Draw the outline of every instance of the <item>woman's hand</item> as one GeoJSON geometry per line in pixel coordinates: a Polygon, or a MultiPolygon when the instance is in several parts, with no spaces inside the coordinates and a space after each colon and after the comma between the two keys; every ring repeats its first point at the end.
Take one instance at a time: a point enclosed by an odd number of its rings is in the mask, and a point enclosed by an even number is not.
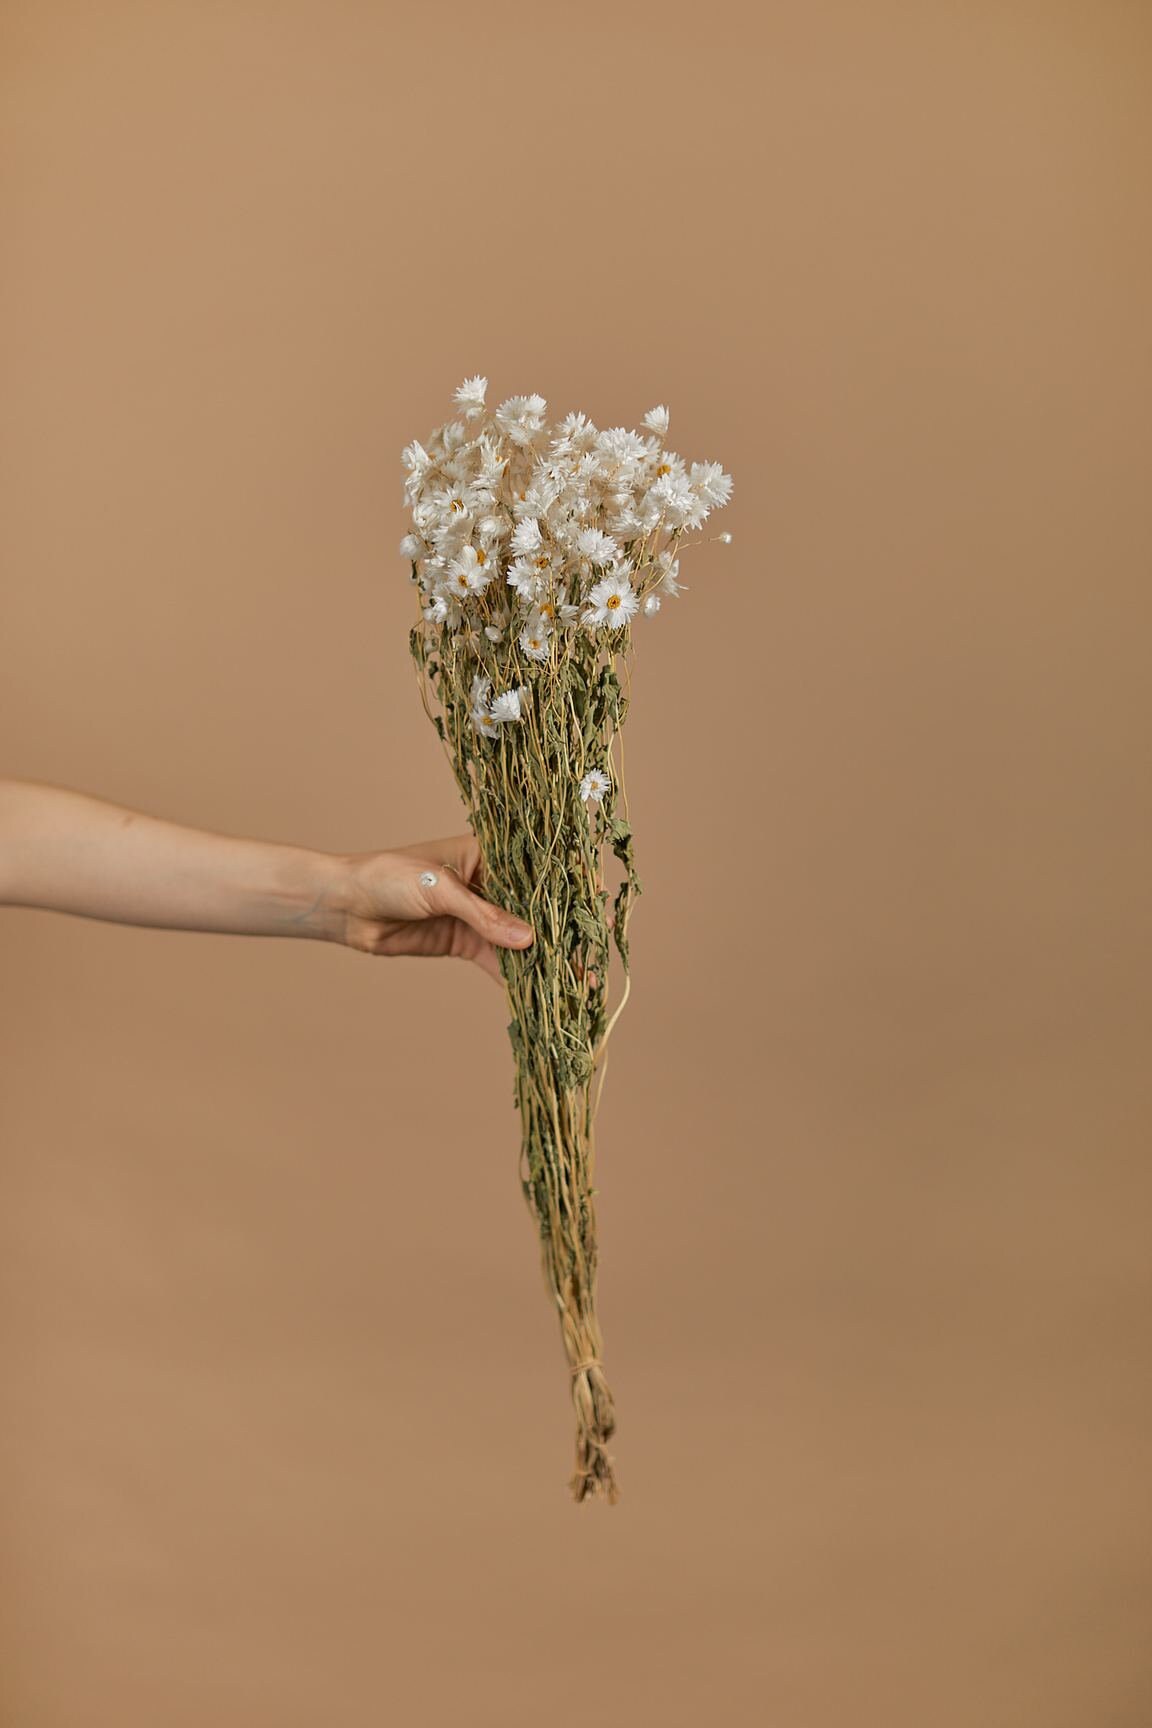
{"type": "Polygon", "coordinates": [[[496,947],[523,949],[535,939],[532,927],[484,899],[479,891],[480,853],[474,837],[467,835],[423,843],[393,851],[348,856],[324,907],[314,908],[310,916],[318,913],[330,938],[373,955],[441,957],[450,956],[473,961],[498,982],[502,982],[496,947]]]}

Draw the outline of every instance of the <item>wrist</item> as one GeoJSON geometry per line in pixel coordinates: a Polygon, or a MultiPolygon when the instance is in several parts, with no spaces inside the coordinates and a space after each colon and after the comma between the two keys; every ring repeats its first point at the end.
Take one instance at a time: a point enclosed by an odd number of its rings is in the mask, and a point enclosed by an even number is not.
{"type": "Polygon", "coordinates": [[[345,940],[350,899],[351,859],[344,855],[319,852],[301,848],[286,848],[287,855],[278,871],[274,892],[278,905],[283,934],[311,939],[341,942],[345,940]]]}

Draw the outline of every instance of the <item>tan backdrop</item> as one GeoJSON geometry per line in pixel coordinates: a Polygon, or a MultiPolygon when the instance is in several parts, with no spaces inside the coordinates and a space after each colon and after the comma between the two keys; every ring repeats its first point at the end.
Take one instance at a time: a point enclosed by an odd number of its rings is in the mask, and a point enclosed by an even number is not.
{"type": "Polygon", "coordinates": [[[733,547],[697,556],[688,594],[643,631],[625,752],[646,893],[635,918],[635,992],[617,1039],[600,1123],[601,1315],[619,1414],[617,1507],[570,1503],[571,1418],[564,1361],[521,1191],[503,1005],[480,974],[303,945],[125,929],[15,909],[3,911],[1,1659],[3,1728],[700,1728],[1143,1728],[1149,1719],[1147,1129],[1150,948],[1147,660],[1151,13],[1139,4],[723,4],[697,10],[301,3],[6,0],[0,10],[3,189],[3,768],[223,831],[356,850],[458,830],[462,817],[409,670],[399,447],[437,422],[467,372],[617,425],[670,402],[675,447],[734,472],[733,547]]]}

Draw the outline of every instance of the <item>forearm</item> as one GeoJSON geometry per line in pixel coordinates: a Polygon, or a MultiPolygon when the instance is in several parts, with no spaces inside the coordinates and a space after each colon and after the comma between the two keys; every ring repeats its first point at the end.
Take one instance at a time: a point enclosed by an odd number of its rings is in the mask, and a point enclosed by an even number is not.
{"type": "Polygon", "coordinates": [[[233,837],[171,823],[69,789],[15,780],[0,780],[0,904],[31,906],[122,923],[220,933],[339,938],[343,923],[335,901],[346,865],[342,858],[298,847],[233,837]]]}

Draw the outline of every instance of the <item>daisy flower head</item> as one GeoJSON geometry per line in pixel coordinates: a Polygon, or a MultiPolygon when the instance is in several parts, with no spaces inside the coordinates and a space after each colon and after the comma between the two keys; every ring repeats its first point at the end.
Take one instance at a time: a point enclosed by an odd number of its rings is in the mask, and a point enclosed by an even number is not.
{"type": "Polygon", "coordinates": [[[601,579],[590,590],[587,607],[584,615],[586,622],[594,626],[607,626],[613,629],[619,629],[635,615],[639,606],[639,601],[626,574],[615,574],[601,579]]]}
{"type": "Polygon", "coordinates": [[[507,457],[501,455],[499,449],[487,435],[482,435],[477,444],[477,453],[479,468],[475,483],[486,491],[491,492],[498,486],[500,478],[507,465],[507,457]]]}
{"type": "Polygon", "coordinates": [[[702,501],[711,508],[721,507],[727,504],[731,496],[733,484],[732,477],[724,472],[719,463],[693,463],[689,471],[688,479],[693,490],[702,501]]]}
{"type": "Polygon", "coordinates": [[[545,662],[549,657],[549,639],[550,631],[544,620],[535,614],[525,626],[519,637],[519,647],[526,657],[537,662],[545,662]]]}
{"type": "Polygon", "coordinates": [[[651,431],[660,437],[666,436],[669,426],[669,411],[666,406],[660,405],[649,410],[643,417],[643,424],[651,431]]]}
{"type": "Polygon", "coordinates": [[[664,450],[656,442],[653,454],[655,459],[654,479],[659,479],[670,475],[680,480],[687,480],[687,471],[682,458],[672,451],[664,450]]]}
{"type": "Polygon", "coordinates": [[[468,598],[472,594],[483,590],[492,579],[494,572],[494,562],[484,550],[467,544],[448,567],[447,588],[459,600],[468,598]]]}
{"type": "Polygon", "coordinates": [[[657,585],[661,592],[674,597],[682,593],[683,585],[680,580],[680,563],[678,559],[671,559],[661,574],[657,585]]]}
{"type": "Polygon", "coordinates": [[[506,579],[509,586],[515,589],[522,599],[531,602],[535,599],[540,577],[535,564],[531,559],[522,557],[516,559],[509,568],[506,579]]]}
{"type": "Polygon", "coordinates": [[[650,489],[648,499],[658,507],[665,520],[673,527],[698,527],[708,514],[708,505],[694,489],[687,479],[670,472],[658,477],[650,489]]]}
{"type": "Polygon", "coordinates": [[[472,515],[474,501],[469,488],[458,482],[450,486],[436,491],[432,495],[432,501],[436,508],[442,521],[454,523],[458,519],[467,519],[472,515]]]}
{"type": "Polygon", "coordinates": [[[625,427],[614,427],[600,433],[596,441],[598,449],[618,464],[629,465],[641,459],[646,453],[644,440],[639,433],[625,427]]]}
{"type": "Polygon", "coordinates": [[[454,393],[454,398],[467,418],[474,418],[483,413],[488,381],[486,377],[478,375],[464,381],[454,393]]]}
{"type": "Polygon", "coordinates": [[[620,555],[620,547],[610,535],[595,527],[586,527],[577,536],[577,548],[581,555],[594,564],[605,566],[614,562],[620,555]]]}
{"type": "Polygon", "coordinates": [[[581,780],[579,788],[580,797],[586,803],[593,802],[599,804],[610,789],[610,781],[608,775],[601,769],[596,768],[588,771],[581,780]]]}
{"type": "Polygon", "coordinates": [[[475,708],[471,710],[470,719],[475,730],[483,736],[494,737],[499,733],[500,723],[487,708],[475,708]]]}
{"type": "Polygon", "coordinates": [[[645,599],[643,603],[643,613],[647,616],[653,616],[660,610],[661,604],[661,599],[659,595],[655,593],[650,593],[645,599]]]}
{"type": "Polygon", "coordinates": [[[537,468],[531,481],[516,506],[516,513],[519,518],[531,516],[546,520],[550,518],[554,507],[563,492],[566,479],[544,468],[537,468]]]}
{"type": "MultiPolygon", "coordinates": [[[[595,449],[582,451],[577,461],[573,477],[574,484],[579,487],[590,488],[599,477],[601,468],[601,458],[595,449]]],[[[593,428],[593,435],[598,437],[593,428]]]]}
{"type": "Polygon", "coordinates": [[[496,409],[496,419],[500,428],[512,442],[527,446],[542,428],[547,405],[546,400],[538,395],[510,397],[496,409]]]}
{"type": "Polygon", "coordinates": [[[422,475],[431,464],[431,457],[419,440],[414,439],[402,450],[402,462],[412,475],[422,475]]]}
{"type": "Polygon", "coordinates": [[[618,512],[609,519],[610,528],[617,539],[624,542],[644,538],[658,526],[660,518],[658,509],[638,511],[630,501],[628,506],[618,512]]]}
{"type": "Polygon", "coordinates": [[[515,554],[527,556],[537,551],[542,545],[542,538],[538,518],[530,516],[518,523],[512,537],[512,549],[515,554]]]}
{"type": "Polygon", "coordinates": [[[528,692],[526,686],[521,686],[496,696],[490,704],[490,712],[493,719],[500,725],[522,719],[522,703],[528,692]]]}
{"type": "Polygon", "coordinates": [[[423,543],[415,534],[406,534],[400,541],[399,549],[401,556],[413,560],[419,559],[425,550],[423,543]]]}
{"type": "Polygon", "coordinates": [[[558,442],[567,441],[574,447],[580,447],[592,441],[597,436],[597,429],[583,412],[573,411],[568,414],[560,424],[558,442]]]}

